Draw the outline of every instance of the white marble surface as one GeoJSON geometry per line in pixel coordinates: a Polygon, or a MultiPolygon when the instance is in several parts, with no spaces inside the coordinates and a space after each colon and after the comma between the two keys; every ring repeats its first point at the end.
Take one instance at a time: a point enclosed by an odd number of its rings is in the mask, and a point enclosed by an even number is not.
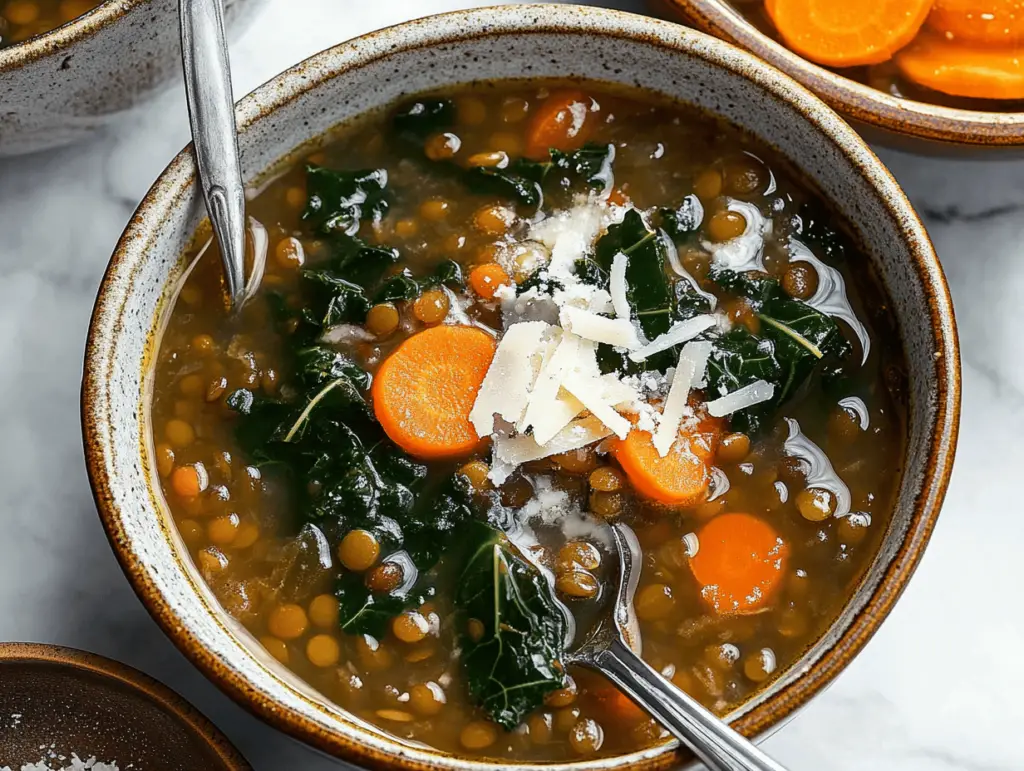
{"type": "MultiPolygon", "coordinates": [[[[948,274],[959,318],[964,357],[964,406],[959,459],[942,517],[920,570],[882,630],[834,685],[767,742],[767,749],[795,771],[881,769],[901,771],[1021,769],[1024,765],[1017,742],[1024,674],[1022,606],[1024,519],[1018,509],[1018,475],[1024,462],[1024,340],[1017,315],[1024,292],[1024,161],[938,161],[884,151],[883,155],[925,218],[948,274]]],[[[0,162],[0,534],[0,639],[59,643],[88,649],[131,663],[178,689],[220,725],[258,770],[338,767],[251,718],[199,674],[160,632],[125,581],[98,522],[83,466],[78,401],[84,338],[95,292],[115,241],[147,187],[188,136],[181,86],[126,118],[106,136],[90,144],[46,156],[0,162]]],[[[236,93],[243,94],[294,62],[346,38],[417,15],[480,4],[469,0],[270,0],[268,10],[234,46],[236,93]]],[[[641,0],[618,0],[608,4],[640,11],[641,0]]]]}

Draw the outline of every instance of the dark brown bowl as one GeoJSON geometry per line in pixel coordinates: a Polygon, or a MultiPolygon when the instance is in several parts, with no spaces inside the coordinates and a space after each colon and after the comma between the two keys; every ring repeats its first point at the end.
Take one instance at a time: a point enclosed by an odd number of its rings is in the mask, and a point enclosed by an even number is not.
{"type": "Polygon", "coordinates": [[[52,645],[12,643],[0,645],[0,765],[15,768],[44,761],[55,768],[70,764],[74,753],[84,762],[92,758],[101,763],[116,763],[119,768],[146,771],[252,771],[251,767],[213,724],[175,692],[133,668],[90,653],[52,645]]]}
{"type": "Polygon", "coordinates": [[[928,152],[947,151],[955,147],[981,149],[1024,147],[1024,113],[977,111],[942,106],[893,96],[810,62],[766,35],[734,9],[728,0],[648,0],[659,14],[682,19],[708,33],[737,44],[790,75],[807,87],[871,138],[905,149],[928,152]]]}

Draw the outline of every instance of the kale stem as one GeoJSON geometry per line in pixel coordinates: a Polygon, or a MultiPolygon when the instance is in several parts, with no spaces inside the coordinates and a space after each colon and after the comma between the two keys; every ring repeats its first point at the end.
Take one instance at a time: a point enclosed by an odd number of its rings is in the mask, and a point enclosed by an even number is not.
{"type": "Polygon", "coordinates": [[[338,378],[327,385],[309,402],[289,431],[284,439],[285,444],[291,442],[302,426],[308,419],[312,411],[326,396],[333,389],[347,379],[345,378],[338,378]]]}
{"type": "Polygon", "coordinates": [[[764,314],[756,314],[760,320],[779,330],[812,353],[817,359],[822,359],[824,355],[820,349],[807,339],[788,326],[764,314]]]}

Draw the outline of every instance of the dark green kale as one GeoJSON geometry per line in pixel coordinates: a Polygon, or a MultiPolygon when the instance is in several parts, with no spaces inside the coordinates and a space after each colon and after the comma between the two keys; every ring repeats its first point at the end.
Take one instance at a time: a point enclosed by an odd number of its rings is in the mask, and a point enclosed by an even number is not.
{"type": "Polygon", "coordinates": [[[610,177],[611,165],[614,159],[614,145],[588,144],[578,150],[570,152],[550,150],[550,160],[536,161],[518,157],[503,168],[491,167],[470,168],[466,173],[467,185],[474,191],[505,196],[529,207],[539,207],[543,201],[545,189],[568,189],[578,183],[586,187],[603,189],[610,177]]]}
{"type": "Polygon", "coordinates": [[[392,117],[392,126],[399,137],[406,141],[421,144],[431,135],[446,131],[454,126],[456,118],[456,109],[451,99],[435,98],[421,98],[405,104],[396,110],[392,117]]]}
{"type": "Polygon", "coordinates": [[[696,195],[691,194],[685,197],[676,208],[664,207],[658,210],[659,223],[662,229],[678,244],[687,243],[696,236],[703,221],[704,209],[696,195]]]}
{"type": "Polygon", "coordinates": [[[566,625],[564,616],[545,577],[522,557],[501,531],[483,522],[475,521],[465,526],[460,533],[468,554],[457,582],[455,601],[462,652],[461,661],[472,700],[483,708],[495,722],[510,731],[519,725],[528,713],[541,706],[546,695],[564,686],[565,678],[561,665],[565,652],[566,625]]]}
{"type": "Polygon", "coordinates": [[[311,164],[307,166],[307,205],[302,218],[321,234],[342,233],[352,236],[357,232],[362,221],[380,221],[388,211],[389,203],[386,190],[388,179],[387,173],[384,169],[349,171],[338,171],[311,164]]]}
{"type": "Polygon", "coordinates": [[[409,269],[405,269],[400,273],[386,280],[375,293],[373,303],[392,302],[403,300],[413,300],[425,290],[439,286],[447,286],[453,289],[463,289],[465,285],[465,280],[461,266],[453,260],[445,260],[439,264],[431,274],[423,278],[417,279],[409,269]]]}
{"type": "Polygon", "coordinates": [[[713,398],[762,379],[776,387],[772,400],[738,412],[731,417],[732,427],[755,435],[766,427],[778,408],[788,402],[819,367],[833,367],[849,354],[852,348],[833,319],[808,305],[785,294],[777,280],[752,274],[740,274],[729,271],[718,271],[710,277],[729,293],[746,298],[760,322],[760,334],[755,336],[741,326],[716,339],[708,366],[708,396],[713,398]]]}
{"type": "MultiPolygon", "coordinates": [[[[627,296],[633,314],[638,320],[645,336],[651,341],[666,332],[673,323],[674,300],[673,287],[666,270],[667,248],[663,231],[649,229],[639,211],[631,209],[626,214],[622,222],[611,226],[597,242],[595,248],[595,261],[601,270],[609,271],[616,254],[623,253],[628,259],[626,270],[627,296]]],[[[675,364],[679,352],[667,351],[651,357],[638,368],[663,370],[675,364]]],[[[624,359],[623,366],[634,372],[638,367],[626,364],[624,359]]]]}

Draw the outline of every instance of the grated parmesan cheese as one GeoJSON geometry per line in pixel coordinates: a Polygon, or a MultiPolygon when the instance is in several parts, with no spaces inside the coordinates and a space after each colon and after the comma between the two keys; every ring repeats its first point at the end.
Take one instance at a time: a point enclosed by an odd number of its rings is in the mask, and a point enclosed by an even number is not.
{"type": "Polygon", "coordinates": [[[494,484],[501,485],[518,465],[587,446],[610,436],[612,432],[595,416],[588,416],[574,421],[566,426],[547,442],[543,444],[537,442],[534,436],[522,434],[511,437],[496,437],[493,446],[493,461],[489,477],[494,484]]]}
{"type": "Polygon", "coordinates": [[[714,315],[704,314],[677,323],[658,338],[637,350],[630,353],[629,358],[637,363],[653,355],[693,339],[705,331],[717,325],[717,320],[714,315]]]}
{"type": "Polygon", "coordinates": [[[494,431],[494,415],[498,415],[510,423],[517,424],[522,418],[541,365],[546,347],[545,338],[553,328],[542,321],[517,323],[508,327],[500,341],[469,416],[479,437],[489,436],[494,431]]]}
{"type": "Polygon", "coordinates": [[[630,308],[627,293],[626,270],[628,263],[628,258],[623,252],[619,252],[614,256],[611,268],[609,285],[612,304],[617,317],[628,320],[630,316],[630,308]]]}
{"type": "Polygon", "coordinates": [[[774,386],[763,380],[759,380],[707,403],[707,409],[709,414],[714,417],[723,417],[740,410],[748,408],[769,400],[774,396],[774,386]]]}
{"type": "Polygon", "coordinates": [[[691,388],[703,378],[707,362],[711,352],[711,344],[707,342],[694,342],[686,345],[682,350],[669,392],[665,402],[660,423],[653,439],[654,447],[662,458],[666,456],[678,437],[681,423],[688,409],[688,399],[691,388]]]}
{"type": "Polygon", "coordinates": [[[562,307],[559,317],[563,328],[585,339],[607,344],[620,348],[635,349],[641,346],[635,327],[627,319],[612,319],[573,307],[562,307]]]}
{"type": "Polygon", "coordinates": [[[543,365],[536,379],[524,416],[517,427],[519,431],[523,432],[532,427],[536,441],[542,444],[559,432],[582,409],[582,405],[564,400],[559,404],[559,391],[564,380],[576,365],[581,339],[576,335],[563,332],[556,349],[543,365]],[[576,405],[581,409],[574,412],[576,405]]]}
{"type": "Polygon", "coordinates": [[[604,384],[597,378],[589,378],[573,373],[564,382],[564,388],[577,399],[597,418],[617,436],[621,439],[625,439],[631,428],[630,422],[616,411],[611,403],[604,396],[604,384]]]}

